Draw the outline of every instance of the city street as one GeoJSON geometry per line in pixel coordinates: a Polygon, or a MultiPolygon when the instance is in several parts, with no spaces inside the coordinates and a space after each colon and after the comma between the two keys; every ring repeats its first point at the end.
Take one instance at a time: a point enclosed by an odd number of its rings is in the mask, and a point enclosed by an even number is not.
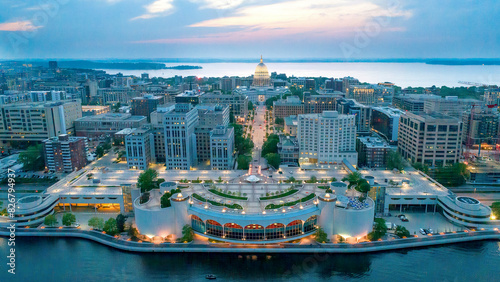
{"type": "Polygon", "coordinates": [[[267,164],[265,159],[261,157],[261,152],[266,132],[265,129],[266,124],[265,123],[265,117],[266,107],[263,105],[258,105],[257,107],[252,130],[252,139],[254,144],[254,148],[252,154],[253,161],[253,166],[262,166],[262,168],[267,168],[267,164]]]}

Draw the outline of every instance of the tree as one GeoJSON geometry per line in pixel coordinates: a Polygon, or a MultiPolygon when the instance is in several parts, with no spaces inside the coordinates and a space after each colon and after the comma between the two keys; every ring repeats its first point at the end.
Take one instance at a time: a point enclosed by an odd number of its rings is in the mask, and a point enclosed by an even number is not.
{"type": "Polygon", "coordinates": [[[292,176],[288,178],[288,180],[291,184],[292,183],[296,182],[296,179],[292,176]]]}
{"type": "Polygon", "coordinates": [[[321,227],[318,227],[318,228],[315,233],[315,239],[317,242],[324,243],[328,240],[328,236],[327,235],[321,227]]]}
{"type": "Polygon", "coordinates": [[[96,149],[95,153],[96,151],[96,157],[98,158],[102,158],[100,157],[104,156],[104,149],[100,144],[99,147],[98,145],[96,149]]]}
{"type": "Polygon", "coordinates": [[[194,237],[194,233],[192,227],[189,225],[184,225],[182,231],[182,235],[183,235],[180,241],[185,242],[189,242],[193,241],[194,237]]]}
{"type": "Polygon", "coordinates": [[[491,206],[492,214],[496,219],[500,219],[500,202],[493,202],[491,206]]]}
{"type": "Polygon", "coordinates": [[[268,164],[274,168],[277,169],[279,168],[281,161],[280,155],[275,153],[270,153],[266,155],[265,154],[265,159],[266,159],[268,164]]]}
{"type": "Polygon", "coordinates": [[[65,215],[64,213],[62,220],[62,224],[65,226],[69,226],[73,225],[76,221],[76,218],[74,214],[70,213],[66,213],[65,215]]]}
{"type": "Polygon", "coordinates": [[[373,221],[375,222],[373,231],[368,234],[368,239],[371,241],[375,241],[379,239],[386,234],[387,230],[387,228],[385,220],[382,218],[377,218],[373,221]]]}
{"type": "Polygon", "coordinates": [[[253,110],[254,106],[252,102],[250,100],[248,103],[248,109],[249,111],[253,110]]]}
{"type": "Polygon", "coordinates": [[[313,177],[312,175],[308,181],[310,183],[316,183],[317,181],[317,177],[313,175],[313,177]]]}
{"type": "Polygon", "coordinates": [[[241,156],[238,156],[237,161],[238,165],[238,169],[248,170],[250,162],[249,157],[243,155],[239,155],[241,156]]]}
{"type": "Polygon", "coordinates": [[[402,156],[397,152],[395,151],[391,151],[387,154],[386,161],[386,165],[389,170],[395,169],[400,170],[400,171],[404,169],[404,165],[402,156]]]}
{"type": "Polygon", "coordinates": [[[354,171],[342,179],[342,181],[346,181],[350,184],[348,184],[348,188],[350,189],[354,186],[355,187],[362,178],[362,176],[360,172],[356,171],[354,171]]]}
{"type": "Polygon", "coordinates": [[[18,159],[19,162],[23,164],[23,169],[32,171],[36,171],[43,170],[45,167],[45,162],[43,157],[43,145],[39,144],[37,145],[31,146],[25,151],[20,153],[18,159]]]}
{"type": "Polygon", "coordinates": [[[55,215],[47,215],[44,220],[44,225],[51,227],[57,226],[58,225],[58,221],[55,215]]]}
{"type": "Polygon", "coordinates": [[[95,217],[89,218],[88,225],[94,229],[101,230],[103,230],[104,226],[104,220],[101,218],[95,217]]]}
{"type": "Polygon", "coordinates": [[[283,118],[279,118],[279,117],[275,119],[275,124],[282,125],[284,125],[284,119],[283,118]]]}
{"type": "Polygon", "coordinates": [[[103,231],[104,231],[108,234],[112,236],[113,236],[118,233],[117,222],[116,224],[116,219],[112,218],[109,218],[104,224],[103,231]]]}
{"type": "Polygon", "coordinates": [[[125,223],[127,218],[122,214],[118,214],[116,218],[116,222],[118,233],[120,233],[124,231],[125,227],[125,223]]]}
{"type": "Polygon", "coordinates": [[[371,188],[371,187],[367,180],[363,179],[361,179],[358,183],[355,188],[358,192],[365,194],[369,192],[371,188]]]}
{"type": "Polygon", "coordinates": [[[450,166],[441,167],[436,169],[431,173],[434,178],[440,183],[447,186],[458,186],[464,184],[469,176],[469,173],[465,164],[461,163],[457,163],[450,166]]]}
{"type": "Polygon", "coordinates": [[[270,134],[267,139],[264,143],[262,147],[261,156],[264,156],[270,153],[278,153],[278,149],[277,146],[279,142],[279,136],[274,134],[270,134]]]}
{"type": "Polygon", "coordinates": [[[131,239],[132,240],[136,241],[139,234],[138,230],[131,225],[133,224],[130,224],[127,232],[128,235],[131,239]]]}
{"type": "Polygon", "coordinates": [[[161,208],[166,208],[171,206],[170,198],[172,194],[169,192],[167,192],[163,194],[160,200],[161,204],[161,208]]]}
{"type": "Polygon", "coordinates": [[[156,188],[156,184],[155,179],[157,178],[158,174],[157,170],[151,169],[147,169],[139,175],[137,185],[141,190],[142,193],[149,191],[156,188]]]}
{"type": "Polygon", "coordinates": [[[405,227],[397,225],[399,226],[396,227],[395,234],[395,235],[401,238],[405,237],[409,237],[410,235],[410,233],[405,227]]]}
{"type": "Polygon", "coordinates": [[[424,173],[428,174],[429,172],[429,168],[428,166],[421,163],[416,162],[415,164],[414,162],[412,166],[416,169],[422,171],[424,173]]]}
{"type": "Polygon", "coordinates": [[[236,122],[234,114],[233,115],[232,111],[230,111],[230,123],[235,123],[236,122]]]}

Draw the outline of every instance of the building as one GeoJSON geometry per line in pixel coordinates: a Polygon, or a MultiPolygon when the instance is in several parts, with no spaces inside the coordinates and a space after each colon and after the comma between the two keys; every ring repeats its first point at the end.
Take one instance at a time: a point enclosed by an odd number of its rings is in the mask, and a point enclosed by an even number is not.
{"type": "Polygon", "coordinates": [[[356,137],[355,116],[349,115],[341,115],[335,111],[326,111],[321,114],[306,114],[298,116],[298,122],[297,137],[300,147],[300,155],[299,162],[301,166],[312,164],[341,164],[345,159],[355,166],[357,163],[357,153],[355,149],[356,143],[356,137]]]}
{"type": "Polygon", "coordinates": [[[338,92],[342,92],[342,88],[343,82],[341,79],[337,79],[331,78],[332,79],[327,79],[325,82],[325,86],[324,90],[328,93],[338,92]]]}
{"type": "Polygon", "coordinates": [[[273,102],[273,117],[274,119],[279,118],[284,118],[289,116],[294,115],[304,114],[304,105],[299,98],[300,97],[294,96],[288,96],[285,100],[281,99],[273,102]]]}
{"type": "Polygon", "coordinates": [[[375,103],[376,101],[374,88],[370,85],[351,85],[347,88],[346,97],[346,98],[353,99],[360,103],[370,105],[375,103]]]}
{"type": "Polygon", "coordinates": [[[392,101],[392,105],[404,111],[417,112],[424,112],[425,100],[430,99],[437,99],[441,97],[436,95],[430,94],[401,94],[393,97],[392,101]]]}
{"type": "Polygon", "coordinates": [[[31,91],[28,93],[30,101],[33,102],[50,102],[66,100],[66,99],[70,98],[70,94],[69,96],[65,91],[56,91],[52,90],[50,91],[31,91]]]}
{"type": "Polygon", "coordinates": [[[296,136],[291,136],[279,135],[279,142],[277,146],[279,155],[281,160],[281,165],[287,166],[291,166],[295,167],[299,165],[300,147],[296,136]]]}
{"type": "Polygon", "coordinates": [[[496,108],[480,107],[476,107],[462,113],[463,130],[462,141],[469,146],[482,144],[495,145],[498,143],[500,131],[500,115],[496,108]]]}
{"type": "Polygon", "coordinates": [[[193,107],[193,105],[188,103],[189,104],[175,104],[174,108],[165,113],[164,114],[165,143],[166,165],[166,170],[189,170],[197,164],[197,151],[195,129],[198,126],[199,122],[198,110],[193,107]]]}
{"type": "Polygon", "coordinates": [[[385,140],[391,144],[396,144],[398,137],[399,124],[400,116],[406,113],[396,108],[386,107],[372,107],[371,125],[371,129],[381,135],[385,140]]]}
{"type": "Polygon", "coordinates": [[[210,141],[211,132],[216,129],[217,126],[229,126],[229,106],[225,105],[213,105],[205,104],[203,105],[197,105],[196,108],[198,110],[199,122],[198,126],[195,129],[196,140],[198,161],[203,162],[209,161],[211,158],[211,139],[210,141]]]}
{"type": "Polygon", "coordinates": [[[128,168],[131,169],[146,170],[151,163],[155,162],[154,141],[154,137],[151,128],[148,126],[144,126],[140,128],[134,128],[125,138],[125,148],[128,168]]]}
{"type": "Polygon", "coordinates": [[[175,109],[175,104],[170,104],[162,107],[158,107],[156,111],[150,114],[153,134],[154,144],[155,158],[158,163],[162,162],[166,162],[165,137],[165,128],[164,124],[165,120],[165,114],[175,109]]]}
{"type": "Polygon", "coordinates": [[[86,105],[82,106],[82,117],[99,115],[103,114],[111,112],[110,111],[110,107],[108,106],[84,106],[86,105]]]}
{"type": "Polygon", "coordinates": [[[145,116],[132,116],[131,114],[123,113],[108,113],[99,115],[83,117],[75,120],[75,128],[76,136],[82,136],[90,138],[101,137],[110,137],[120,130],[127,128],[138,128],[146,124],[147,120],[145,116]]]}
{"type": "Polygon", "coordinates": [[[408,160],[412,163],[421,163],[430,167],[441,167],[459,162],[461,151],[463,126],[462,121],[455,118],[437,113],[408,113],[400,118],[398,137],[398,150],[404,158],[408,160]]]}
{"type": "Polygon", "coordinates": [[[75,131],[74,121],[82,117],[81,103],[79,99],[74,100],[67,100],[59,102],[18,103],[10,104],[0,105],[0,141],[4,142],[13,141],[40,141],[63,134],[73,135],[75,131]]]}
{"type": "Polygon", "coordinates": [[[390,149],[387,143],[382,139],[378,137],[374,136],[367,136],[363,137],[357,137],[356,151],[358,152],[358,165],[367,167],[372,168],[386,168],[386,158],[388,153],[390,149]]]}
{"type": "Polygon", "coordinates": [[[297,128],[298,120],[297,116],[293,115],[284,118],[284,133],[292,136],[296,136],[297,134],[297,128]]]}
{"type": "Polygon", "coordinates": [[[175,96],[175,103],[190,103],[194,106],[199,104],[200,102],[200,98],[203,94],[203,92],[201,92],[194,90],[187,90],[182,93],[175,96]]]}
{"type": "Polygon", "coordinates": [[[98,96],[100,96],[104,105],[115,105],[119,103],[122,105],[129,105],[132,98],[139,96],[139,92],[134,90],[130,88],[99,88],[98,91],[98,96]]]}
{"type": "Polygon", "coordinates": [[[131,114],[135,116],[146,116],[149,123],[150,121],[150,114],[157,109],[158,105],[163,101],[163,97],[150,95],[146,95],[142,97],[136,97],[132,99],[131,108],[131,114]]]}
{"type": "Polygon", "coordinates": [[[482,101],[474,99],[460,99],[456,96],[448,96],[441,98],[441,97],[433,99],[426,99],[424,103],[424,112],[430,113],[437,112],[458,118],[461,118],[463,112],[469,110],[473,105],[478,107],[486,104],[482,101]]]}
{"type": "Polygon", "coordinates": [[[323,94],[317,95],[313,95],[309,92],[304,92],[304,113],[306,114],[317,113],[321,113],[325,111],[335,111],[337,106],[337,100],[343,97],[342,93],[323,94]]]}
{"type": "Polygon", "coordinates": [[[355,115],[355,122],[358,135],[365,135],[370,133],[371,127],[371,107],[359,103],[353,99],[346,99],[342,98],[337,101],[337,111],[342,114],[351,115],[355,115]]]}
{"type": "Polygon", "coordinates": [[[252,86],[255,87],[270,87],[271,85],[271,81],[270,77],[269,72],[266,65],[263,62],[262,55],[260,61],[255,70],[255,74],[254,74],[252,86]]]}
{"type": "Polygon", "coordinates": [[[201,103],[206,104],[214,104],[227,105],[230,107],[230,111],[236,118],[241,120],[245,120],[248,114],[248,99],[246,95],[236,93],[230,94],[223,94],[219,91],[215,91],[212,93],[207,93],[201,96],[200,99],[201,103]]]}
{"type": "Polygon", "coordinates": [[[210,136],[210,162],[212,170],[229,170],[233,169],[234,163],[234,128],[228,128],[227,125],[218,125],[215,129],[211,131],[210,136]]]}
{"type": "Polygon", "coordinates": [[[488,105],[495,105],[496,108],[500,107],[500,88],[487,88],[489,89],[485,89],[483,98],[484,102],[488,105]]]}
{"type": "Polygon", "coordinates": [[[69,173],[75,170],[79,170],[86,166],[88,162],[87,159],[88,148],[87,139],[83,137],[71,137],[66,134],[62,134],[56,137],[52,137],[43,141],[44,159],[45,159],[46,169],[51,172],[62,172],[69,173]]]}

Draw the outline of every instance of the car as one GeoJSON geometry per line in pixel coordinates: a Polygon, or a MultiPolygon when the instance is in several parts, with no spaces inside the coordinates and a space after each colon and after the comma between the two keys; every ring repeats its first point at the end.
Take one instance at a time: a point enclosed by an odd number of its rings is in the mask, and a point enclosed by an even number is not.
{"type": "Polygon", "coordinates": [[[270,175],[269,174],[269,178],[272,178],[274,176],[270,175]]]}
{"type": "Polygon", "coordinates": [[[277,172],[280,174],[283,174],[283,172],[281,171],[277,172]]]}
{"type": "Polygon", "coordinates": [[[434,233],[432,229],[430,228],[425,230],[430,234],[433,234],[434,233]]]}
{"type": "Polygon", "coordinates": [[[426,235],[427,234],[425,230],[421,228],[420,227],[419,231],[422,235],[426,235]]]}
{"type": "Polygon", "coordinates": [[[408,222],[409,221],[407,217],[403,217],[400,219],[404,222],[408,222]]]}

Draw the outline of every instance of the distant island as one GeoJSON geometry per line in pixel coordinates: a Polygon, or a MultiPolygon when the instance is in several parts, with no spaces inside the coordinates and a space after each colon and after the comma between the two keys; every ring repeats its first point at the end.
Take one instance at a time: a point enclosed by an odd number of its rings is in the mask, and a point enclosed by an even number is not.
{"type": "Polygon", "coordinates": [[[202,66],[198,66],[184,65],[179,65],[177,66],[165,67],[165,69],[172,69],[183,70],[198,69],[202,69],[202,66]]]}

